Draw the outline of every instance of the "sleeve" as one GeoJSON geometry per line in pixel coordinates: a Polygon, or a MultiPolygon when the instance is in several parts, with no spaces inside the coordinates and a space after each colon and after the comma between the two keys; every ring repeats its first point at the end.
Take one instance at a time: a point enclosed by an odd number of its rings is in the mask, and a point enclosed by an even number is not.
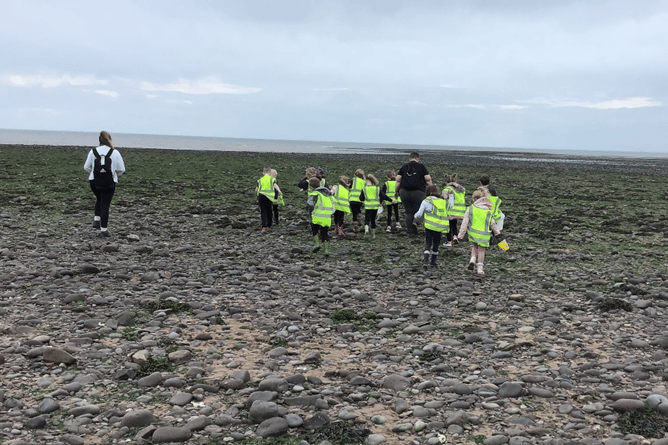
{"type": "Polygon", "coordinates": [[[454,194],[450,194],[448,197],[449,204],[449,208],[452,209],[454,206],[455,201],[454,198],[454,194]]]}
{"type": "Polygon", "coordinates": [[[308,188],[308,184],[306,178],[303,178],[295,185],[302,190],[307,190],[308,188]]]}
{"type": "Polygon", "coordinates": [[[380,196],[381,202],[383,201],[392,202],[392,199],[387,195],[386,190],[386,185],[382,185],[384,186],[381,188],[379,196],[380,196]]]}
{"type": "Polygon", "coordinates": [[[89,152],[83,168],[86,172],[90,174],[92,172],[94,163],[93,158],[94,160],[93,150],[89,151],[89,152]]]}
{"type": "Polygon", "coordinates": [[[115,170],[117,177],[118,177],[122,176],[125,172],[125,166],[123,158],[117,150],[114,150],[114,152],[112,155],[114,159],[115,166],[115,170]]]}
{"type": "Polygon", "coordinates": [[[431,211],[431,204],[428,200],[423,200],[417,213],[415,213],[414,218],[420,221],[422,220],[425,212],[427,212],[431,211]]]}
{"type": "Polygon", "coordinates": [[[359,200],[361,201],[365,201],[365,197],[364,190],[363,188],[360,193],[360,197],[359,200]]]}

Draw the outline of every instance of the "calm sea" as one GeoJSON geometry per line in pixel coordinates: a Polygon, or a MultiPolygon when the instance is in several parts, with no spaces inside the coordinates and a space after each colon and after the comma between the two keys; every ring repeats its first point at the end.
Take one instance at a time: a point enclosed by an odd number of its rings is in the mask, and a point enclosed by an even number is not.
{"type": "MultiPolygon", "coordinates": [[[[421,152],[441,150],[495,152],[497,156],[507,153],[541,153],[553,155],[653,158],[667,158],[668,153],[644,152],[590,151],[529,149],[453,146],[394,144],[317,141],[256,139],[188,136],[136,134],[111,133],[116,147],[227,151],[244,152],[309,153],[344,153],[361,154],[370,152],[384,154],[409,153],[413,151],[421,152]]],[[[48,131],[0,129],[0,144],[71,146],[97,146],[98,132],[48,131]]],[[[515,155],[514,160],[523,160],[515,155]]]]}

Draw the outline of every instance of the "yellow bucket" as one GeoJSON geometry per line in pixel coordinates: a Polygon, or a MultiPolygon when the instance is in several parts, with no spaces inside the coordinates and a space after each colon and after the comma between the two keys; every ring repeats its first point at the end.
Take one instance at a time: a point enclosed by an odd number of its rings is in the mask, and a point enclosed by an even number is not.
{"type": "Polygon", "coordinates": [[[505,239],[498,243],[498,247],[502,250],[504,251],[508,251],[509,250],[509,246],[506,240],[505,239]]]}

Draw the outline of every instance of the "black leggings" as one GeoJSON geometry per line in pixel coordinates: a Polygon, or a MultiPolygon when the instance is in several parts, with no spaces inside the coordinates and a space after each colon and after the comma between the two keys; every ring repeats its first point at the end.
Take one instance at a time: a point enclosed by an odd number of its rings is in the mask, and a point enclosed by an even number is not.
{"type": "Polygon", "coordinates": [[[329,227],[325,226],[321,226],[316,224],[312,224],[311,226],[312,230],[312,236],[316,236],[319,232],[320,241],[325,242],[329,240],[328,233],[328,231],[329,227]]]}
{"type": "Polygon", "coordinates": [[[339,226],[343,226],[344,222],[345,214],[345,212],[340,210],[336,210],[334,213],[334,221],[335,225],[339,226]]]}
{"type": "Polygon", "coordinates": [[[378,209],[365,209],[365,226],[368,225],[372,228],[376,228],[376,221],[377,217],[378,209]]]}
{"type": "Polygon", "coordinates": [[[272,226],[272,210],[273,204],[271,200],[263,194],[258,194],[258,203],[260,208],[261,218],[261,223],[263,228],[267,228],[272,226]]]}
{"type": "Polygon", "coordinates": [[[458,220],[456,219],[450,219],[449,222],[449,232],[446,234],[448,242],[452,241],[453,237],[457,235],[457,228],[458,220]]]}
{"type": "Polygon", "coordinates": [[[399,207],[398,203],[396,204],[389,204],[389,202],[386,206],[387,212],[387,226],[391,226],[392,224],[392,211],[394,211],[395,218],[396,222],[399,222],[399,207]]]}
{"type": "Polygon", "coordinates": [[[350,201],[350,206],[352,214],[352,218],[354,222],[358,221],[359,216],[360,212],[361,214],[362,202],[354,201],[350,201]]]}
{"type": "Polygon", "coordinates": [[[434,253],[438,253],[440,245],[442,234],[441,232],[437,232],[429,229],[425,229],[425,246],[424,251],[430,251],[434,253]]]}
{"type": "Polygon", "coordinates": [[[115,188],[105,189],[99,189],[95,187],[92,180],[90,182],[90,186],[96,198],[95,211],[95,216],[100,217],[100,223],[102,228],[107,228],[108,224],[110,206],[113,196],[115,192],[115,188]]]}

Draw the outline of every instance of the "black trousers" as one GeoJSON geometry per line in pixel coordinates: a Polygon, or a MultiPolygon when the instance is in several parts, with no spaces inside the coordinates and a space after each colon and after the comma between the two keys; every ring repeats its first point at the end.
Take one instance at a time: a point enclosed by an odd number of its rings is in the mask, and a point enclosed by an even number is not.
{"type": "Polygon", "coordinates": [[[365,225],[369,225],[371,229],[372,228],[376,228],[376,221],[377,217],[378,209],[365,209],[365,225]]]}
{"type": "Polygon", "coordinates": [[[335,225],[342,226],[344,225],[345,212],[340,210],[336,210],[334,213],[334,221],[335,225]]]}
{"type": "Polygon", "coordinates": [[[100,217],[100,223],[102,228],[107,228],[108,224],[110,206],[113,196],[115,192],[115,188],[105,189],[99,189],[95,187],[92,180],[90,182],[90,187],[96,198],[95,211],[94,215],[100,217]]]}
{"type": "Polygon", "coordinates": [[[399,207],[398,203],[396,204],[388,204],[390,203],[386,204],[387,214],[387,226],[391,226],[392,224],[392,213],[394,210],[395,219],[398,223],[399,221],[399,207]]]}
{"type": "Polygon", "coordinates": [[[352,214],[352,217],[353,221],[358,221],[359,216],[360,212],[361,214],[362,202],[354,201],[350,201],[350,206],[352,214]]]}
{"type": "Polygon", "coordinates": [[[264,195],[260,194],[258,196],[258,202],[260,210],[261,216],[261,222],[263,228],[272,226],[272,208],[273,204],[271,200],[264,195]]]}
{"type": "Polygon", "coordinates": [[[400,191],[400,196],[406,213],[405,217],[406,221],[406,230],[409,232],[414,221],[414,216],[419,209],[422,202],[425,198],[425,192],[418,190],[406,190],[402,188],[400,191]]]}
{"type": "Polygon", "coordinates": [[[438,253],[441,241],[442,233],[434,231],[429,229],[425,229],[425,246],[424,250],[433,252],[438,253]]]}
{"type": "Polygon", "coordinates": [[[279,206],[276,204],[274,204],[273,207],[273,220],[276,225],[278,225],[279,219],[279,206]]]}

